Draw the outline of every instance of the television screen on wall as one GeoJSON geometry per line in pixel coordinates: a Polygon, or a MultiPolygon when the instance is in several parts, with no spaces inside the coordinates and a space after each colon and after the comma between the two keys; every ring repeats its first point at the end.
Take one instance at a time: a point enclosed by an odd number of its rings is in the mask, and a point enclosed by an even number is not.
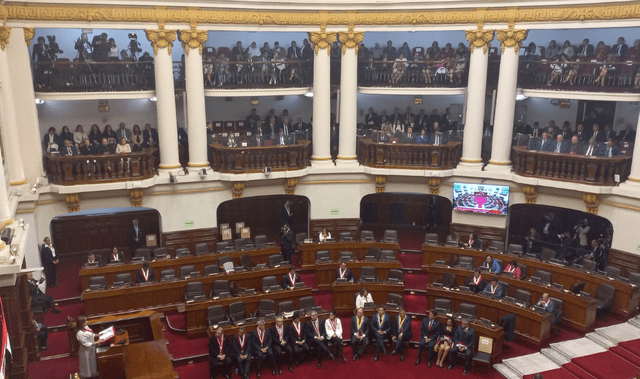
{"type": "Polygon", "coordinates": [[[509,186],[480,184],[464,183],[454,183],[453,188],[453,204],[454,210],[468,212],[487,214],[503,215],[507,215],[509,203],[509,186]]]}

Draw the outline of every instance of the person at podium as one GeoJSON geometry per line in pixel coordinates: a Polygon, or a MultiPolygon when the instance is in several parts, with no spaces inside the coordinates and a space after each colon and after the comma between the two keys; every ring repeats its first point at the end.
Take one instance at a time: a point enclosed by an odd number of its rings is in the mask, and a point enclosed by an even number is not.
{"type": "Polygon", "coordinates": [[[355,303],[356,309],[363,308],[365,303],[373,303],[372,295],[367,291],[366,287],[363,287],[360,292],[360,293],[356,295],[356,298],[355,303]]]}
{"type": "Polygon", "coordinates": [[[149,266],[148,262],[144,262],[141,269],[137,271],[136,272],[136,282],[140,284],[147,283],[155,282],[156,280],[153,270],[149,268],[149,266]]]}
{"type": "Polygon", "coordinates": [[[339,279],[344,279],[348,282],[354,283],[353,282],[354,280],[352,270],[348,268],[347,269],[346,262],[341,262],[340,267],[336,269],[336,276],[335,274],[336,281],[339,279]]]}
{"type": "Polygon", "coordinates": [[[318,240],[320,242],[326,242],[327,240],[332,238],[330,233],[328,232],[326,228],[323,228],[321,232],[319,233],[318,240]]]}
{"type": "Polygon", "coordinates": [[[465,248],[469,248],[481,250],[481,244],[479,239],[478,238],[476,233],[471,233],[467,242],[463,243],[465,248]]]}
{"type": "Polygon", "coordinates": [[[84,379],[99,378],[97,367],[96,346],[104,341],[95,338],[99,335],[93,333],[93,332],[89,327],[85,316],[79,316],[76,324],[77,330],[76,337],[79,343],[78,347],[79,365],[79,374],[80,378],[84,379]]]}

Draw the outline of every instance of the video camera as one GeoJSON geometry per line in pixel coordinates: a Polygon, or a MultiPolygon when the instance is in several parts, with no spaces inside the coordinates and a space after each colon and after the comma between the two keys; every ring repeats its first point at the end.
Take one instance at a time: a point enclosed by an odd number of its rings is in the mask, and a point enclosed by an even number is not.
{"type": "Polygon", "coordinates": [[[129,49],[131,53],[132,56],[136,56],[134,55],[143,51],[140,47],[140,43],[137,41],[137,37],[138,38],[136,33],[130,33],[129,32],[128,37],[130,40],[129,45],[129,49]]]}

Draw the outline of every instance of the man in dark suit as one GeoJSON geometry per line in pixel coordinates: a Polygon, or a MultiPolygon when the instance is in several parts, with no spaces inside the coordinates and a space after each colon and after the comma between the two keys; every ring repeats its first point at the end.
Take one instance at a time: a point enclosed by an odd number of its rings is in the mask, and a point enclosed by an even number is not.
{"type": "Polygon", "coordinates": [[[402,114],[399,113],[399,108],[397,107],[394,108],[394,113],[389,116],[389,118],[391,122],[394,127],[399,123],[403,123],[402,114]]]}
{"type": "Polygon", "coordinates": [[[59,259],[57,256],[55,249],[52,245],[49,237],[44,237],[44,244],[42,247],[42,257],[44,269],[45,276],[47,281],[47,286],[52,287],[57,286],[57,272],[56,267],[59,263],[59,259]]]}
{"type": "Polygon", "coordinates": [[[397,56],[397,51],[395,47],[393,46],[392,45],[392,41],[388,41],[387,44],[387,45],[383,50],[383,54],[386,54],[389,60],[395,60],[397,56]]]}
{"type": "Polygon", "coordinates": [[[533,138],[542,137],[542,132],[543,134],[544,130],[543,128],[540,128],[539,123],[537,120],[536,123],[535,121],[531,130],[531,135],[533,138]]]}
{"type": "Polygon", "coordinates": [[[292,223],[293,212],[291,208],[291,207],[293,203],[291,200],[287,200],[283,206],[280,210],[279,221],[280,221],[280,225],[283,226],[286,224],[291,225],[292,223]]]}
{"type": "Polygon", "coordinates": [[[43,293],[38,286],[45,280],[41,278],[39,282],[33,279],[33,275],[30,271],[27,276],[29,287],[29,292],[31,297],[31,301],[32,305],[42,302],[45,304],[45,308],[51,308],[53,313],[61,313],[61,311],[56,308],[53,298],[51,295],[43,293]]]}
{"type": "Polygon", "coordinates": [[[465,286],[469,287],[470,289],[476,293],[480,292],[484,289],[486,285],[486,281],[482,276],[479,269],[475,269],[473,274],[468,277],[465,281],[465,286]]]}
{"type": "Polygon", "coordinates": [[[324,337],[326,335],[325,322],[318,318],[317,311],[312,311],[310,315],[310,320],[306,324],[306,340],[310,346],[315,347],[318,355],[318,368],[322,368],[322,358],[323,354],[334,360],[336,359],[328,349],[327,342],[324,337]]]}
{"type": "Polygon", "coordinates": [[[289,273],[284,275],[283,281],[283,285],[284,289],[292,289],[295,287],[295,283],[300,282],[300,278],[294,266],[291,266],[290,271],[289,273]]]}
{"type": "Polygon", "coordinates": [[[564,141],[563,136],[562,134],[558,134],[556,137],[556,141],[555,145],[552,145],[554,154],[555,153],[559,153],[563,154],[568,153],[568,145],[566,141],[564,141]]]}
{"type": "Polygon", "coordinates": [[[597,143],[601,143],[606,141],[605,133],[601,131],[599,126],[596,122],[596,124],[593,124],[591,138],[595,139],[597,143]]]}
{"type": "Polygon", "coordinates": [[[261,131],[257,131],[259,132],[254,133],[251,138],[251,146],[259,147],[264,146],[265,146],[264,142],[264,138],[261,131]]]}
{"type": "Polygon", "coordinates": [[[247,126],[253,130],[256,126],[258,120],[261,120],[260,116],[257,115],[257,111],[254,107],[253,109],[252,107],[250,115],[246,116],[245,122],[246,126],[247,126]]]}
{"type": "Polygon", "coordinates": [[[592,139],[589,140],[589,144],[584,146],[584,155],[588,157],[592,157],[599,156],[601,155],[600,150],[601,146],[597,144],[596,140],[592,138],[592,139]]]}
{"type": "Polygon", "coordinates": [[[96,146],[95,149],[94,154],[103,155],[113,154],[115,152],[115,148],[111,145],[108,144],[108,140],[104,137],[101,144],[96,146]]]}
{"type": "Polygon", "coordinates": [[[63,156],[72,156],[79,155],[79,153],[76,147],[72,145],[71,141],[67,140],[64,141],[65,145],[64,147],[60,149],[60,154],[63,156]]]}
{"type": "Polygon", "coordinates": [[[502,285],[499,284],[498,279],[497,277],[493,277],[489,285],[485,286],[483,292],[491,295],[493,298],[498,299],[502,298],[503,294],[503,290],[502,285]]]}
{"type": "Polygon", "coordinates": [[[369,332],[369,320],[364,316],[364,312],[363,308],[358,308],[357,312],[358,313],[351,318],[350,327],[350,331],[351,341],[354,353],[354,356],[353,360],[355,361],[359,360],[361,356],[365,351],[369,344],[369,340],[368,336],[369,332]]]}
{"type": "Polygon", "coordinates": [[[576,56],[582,58],[590,58],[594,53],[594,47],[593,45],[589,43],[589,39],[585,38],[579,46],[577,47],[576,52],[576,56]]]}
{"type": "Polygon", "coordinates": [[[229,379],[231,374],[232,365],[231,358],[231,343],[229,337],[223,334],[223,327],[218,327],[209,339],[209,355],[210,377],[214,379],[217,373],[222,373],[225,378],[229,379]]]}
{"type": "Polygon", "coordinates": [[[403,116],[404,123],[405,122],[410,122],[410,120],[414,119],[415,121],[415,114],[411,112],[411,108],[409,105],[406,110],[406,112],[403,116]]]}
{"type": "Polygon", "coordinates": [[[425,125],[428,124],[428,117],[425,113],[424,109],[421,109],[419,113],[416,117],[415,122],[418,127],[421,128],[425,125]]]}
{"type": "Polygon", "coordinates": [[[294,133],[296,130],[294,126],[290,123],[289,117],[283,117],[282,122],[281,128],[279,129],[283,131],[284,136],[287,136],[294,133]]]}
{"type": "Polygon", "coordinates": [[[301,50],[297,45],[296,41],[292,41],[290,46],[287,50],[287,56],[292,59],[295,60],[301,57],[301,50]]]}
{"type": "Polygon", "coordinates": [[[112,252],[108,255],[107,260],[107,264],[116,263],[122,263],[124,262],[124,258],[122,254],[122,253],[119,252],[117,247],[113,247],[112,252]]]}
{"type": "Polygon", "coordinates": [[[376,354],[374,358],[374,362],[378,360],[380,351],[386,355],[385,341],[391,337],[391,321],[390,316],[386,314],[383,306],[379,306],[377,315],[372,316],[371,325],[371,329],[372,339],[374,339],[376,343],[376,354]]]}
{"type": "Polygon", "coordinates": [[[278,134],[275,138],[273,144],[279,146],[283,146],[289,144],[289,139],[288,137],[284,135],[284,131],[281,128],[278,132],[278,134]]]}
{"type": "Polygon", "coordinates": [[[157,282],[156,281],[156,280],[153,270],[149,268],[149,266],[148,262],[144,262],[141,269],[136,271],[136,282],[140,284],[145,283],[157,282]]]}
{"type": "Polygon", "coordinates": [[[434,123],[434,132],[433,134],[429,136],[429,141],[430,141],[435,145],[443,145],[448,143],[448,139],[447,135],[443,134],[440,130],[438,122],[434,123]]]}
{"type": "Polygon", "coordinates": [[[310,351],[310,347],[306,340],[307,333],[306,328],[304,323],[301,323],[300,319],[303,314],[299,311],[295,311],[293,315],[293,321],[289,328],[293,330],[291,330],[290,335],[290,343],[292,347],[294,360],[297,367],[301,361],[305,361],[308,356],[310,351]]]}
{"type": "Polygon", "coordinates": [[[384,124],[388,121],[390,121],[390,117],[386,114],[386,110],[382,109],[381,113],[376,122],[376,125],[380,126],[384,124]]]}
{"type": "Polygon", "coordinates": [[[423,319],[421,325],[421,335],[419,344],[418,355],[415,365],[420,363],[423,351],[426,346],[428,355],[428,367],[431,367],[431,363],[436,343],[441,331],[442,326],[436,318],[437,314],[437,310],[430,310],[428,317],[423,319]]]}
{"type": "Polygon", "coordinates": [[[369,107],[369,111],[365,116],[365,124],[367,128],[373,128],[377,125],[378,119],[378,114],[374,112],[374,108],[373,107],[369,107]]]}
{"type": "Polygon", "coordinates": [[[268,123],[272,121],[275,123],[273,124],[277,124],[279,123],[279,119],[277,115],[276,116],[275,111],[274,109],[270,109],[269,113],[265,118],[265,122],[268,123]]]}
{"type": "Polygon", "coordinates": [[[257,119],[255,122],[254,126],[252,128],[252,134],[256,134],[261,133],[262,136],[267,136],[270,138],[272,133],[271,130],[266,127],[261,119],[257,119]]]}
{"type": "Polygon", "coordinates": [[[541,241],[541,237],[536,228],[531,226],[529,234],[526,237],[523,246],[523,251],[527,254],[532,254],[537,255],[541,253],[542,248],[541,241]]]}
{"type": "Polygon", "coordinates": [[[292,374],[294,372],[293,365],[293,355],[292,344],[290,344],[291,338],[290,333],[291,329],[283,324],[283,316],[278,316],[274,325],[270,330],[274,359],[275,357],[275,362],[278,366],[278,371],[281,376],[282,374],[282,352],[285,351],[288,361],[289,370],[292,374]]]}
{"type": "Polygon", "coordinates": [[[584,142],[580,141],[578,136],[574,134],[571,138],[571,144],[570,144],[568,149],[568,153],[574,155],[580,155],[584,154],[584,142]]]}
{"type": "Polygon", "coordinates": [[[546,152],[553,152],[555,145],[549,138],[547,132],[543,132],[542,134],[542,138],[537,144],[535,150],[546,152]]]}
{"type": "Polygon", "coordinates": [[[290,229],[288,224],[284,224],[280,233],[281,251],[282,256],[284,261],[291,262],[291,256],[294,251],[294,241],[293,243],[294,234],[292,230],[290,229]]]}
{"type": "Polygon", "coordinates": [[[409,126],[406,130],[408,131],[405,133],[404,134],[401,141],[403,143],[415,143],[416,137],[414,133],[413,134],[413,129],[410,127],[409,126]]]}
{"type": "Polygon", "coordinates": [[[390,355],[400,354],[400,361],[404,361],[404,355],[403,355],[405,343],[409,342],[413,336],[411,326],[411,317],[407,317],[406,312],[404,308],[399,308],[399,314],[395,316],[392,328],[392,342],[395,342],[395,347],[390,355]]]}
{"type": "Polygon", "coordinates": [[[632,128],[632,124],[627,124],[625,130],[620,133],[618,137],[620,140],[629,142],[633,142],[635,141],[636,133],[632,128]]]}
{"type": "Polygon", "coordinates": [[[601,148],[600,150],[603,157],[613,157],[621,154],[620,148],[616,145],[613,144],[613,141],[610,137],[607,141],[606,145],[601,148]]]}
{"type": "Polygon", "coordinates": [[[611,125],[607,124],[604,125],[604,130],[603,132],[605,137],[605,141],[609,139],[611,139],[615,140],[616,138],[616,134],[615,132],[611,130],[611,125]]]}
{"type": "Polygon", "coordinates": [[[588,141],[590,137],[590,133],[589,132],[584,130],[584,126],[581,123],[576,126],[576,130],[575,134],[578,138],[579,141],[584,142],[588,141]]]}
{"type": "Polygon", "coordinates": [[[156,129],[151,128],[151,125],[147,123],[146,125],[145,123],[145,129],[143,132],[143,147],[157,147],[158,145],[158,133],[156,129]]]}
{"type": "Polygon", "coordinates": [[[462,322],[461,326],[456,329],[452,338],[453,346],[449,352],[450,365],[446,368],[449,370],[453,368],[457,353],[459,352],[463,352],[465,356],[465,361],[464,374],[466,375],[473,356],[474,346],[476,339],[476,334],[474,329],[469,326],[469,320],[465,318],[462,322]]]}
{"type": "Polygon", "coordinates": [[[336,269],[335,279],[346,279],[348,283],[349,282],[353,282],[354,281],[353,274],[351,269],[347,268],[346,262],[341,262],[340,267],[336,269]]]}
{"type": "Polygon", "coordinates": [[[133,226],[130,229],[130,245],[131,253],[133,253],[139,248],[145,246],[143,231],[139,224],[138,218],[132,221],[133,226]]]}
{"type": "Polygon", "coordinates": [[[247,335],[243,326],[238,329],[238,334],[233,337],[233,353],[238,369],[238,373],[242,379],[248,379],[248,375],[250,370],[252,347],[251,338],[247,335]]]}
{"type": "Polygon", "coordinates": [[[271,367],[272,376],[276,376],[274,356],[272,346],[272,339],[270,331],[266,329],[264,320],[259,320],[258,322],[257,329],[251,333],[252,341],[252,353],[255,358],[257,375],[258,379],[261,379],[261,370],[262,362],[265,357],[267,358],[271,367]]]}

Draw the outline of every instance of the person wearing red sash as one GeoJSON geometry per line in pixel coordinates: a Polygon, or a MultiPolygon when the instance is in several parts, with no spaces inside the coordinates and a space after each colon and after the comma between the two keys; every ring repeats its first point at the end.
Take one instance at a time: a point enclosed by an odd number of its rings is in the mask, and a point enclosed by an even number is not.
{"type": "Polygon", "coordinates": [[[354,281],[353,274],[351,269],[347,268],[346,263],[347,262],[342,262],[339,268],[336,269],[336,272],[335,276],[336,280],[341,279],[346,279],[348,283],[349,282],[353,282],[354,281]]]}
{"type": "Polygon", "coordinates": [[[464,375],[466,375],[473,356],[474,346],[476,339],[476,334],[474,329],[469,326],[469,319],[464,318],[462,321],[461,327],[457,328],[453,336],[453,346],[449,352],[449,357],[450,363],[446,370],[449,370],[453,368],[456,356],[458,352],[464,353],[465,357],[464,375]]]}
{"type": "Polygon", "coordinates": [[[107,264],[118,263],[123,263],[124,259],[122,253],[119,252],[117,247],[113,247],[112,251],[109,255],[107,259],[107,264]]]}
{"type": "Polygon", "coordinates": [[[139,283],[144,283],[155,282],[156,280],[153,269],[150,269],[149,266],[148,262],[144,262],[141,269],[136,272],[136,282],[139,283]]]}
{"type": "Polygon", "coordinates": [[[418,351],[418,357],[415,363],[415,365],[420,363],[423,350],[426,346],[428,354],[428,368],[430,368],[435,346],[437,342],[437,340],[441,333],[442,327],[440,323],[436,318],[437,314],[437,310],[430,310],[428,317],[422,320],[421,329],[421,336],[418,351]]]}
{"type": "Polygon", "coordinates": [[[325,322],[325,327],[326,339],[332,343],[334,347],[334,352],[333,354],[337,361],[337,357],[341,357],[345,363],[347,360],[342,349],[342,339],[343,331],[341,323],[341,319],[337,318],[335,309],[330,312],[329,318],[325,322]]]}
{"type": "Polygon", "coordinates": [[[290,342],[292,346],[295,363],[296,368],[302,360],[302,362],[306,360],[308,356],[310,351],[310,347],[306,340],[307,334],[305,324],[300,322],[301,314],[300,310],[293,313],[293,321],[290,327],[291,331],[290,336],[291,337],[290,342]]]}
{"type": "Polygon", "coordinates": [[[352,360],[357,361],[362,355],[369,344],[369,340],[368,336],[369,332],[369,320],[364,315],[364,308],[357,308],[357,314],[351,318],[350,329],[350,333],[354,356],[352,360]]]}
{"type": "Polygon", "coordinates": [[[295,283],[300,281],[299,275],[298,275],[294,266],[291,266],[290,272],[284,276],[283,281],[283,287],[286,289],[291,289],[295,287],[295,283]]]}
{"type": "Polygon", "coordinates": [[[380,351],[387,355],[385,345],[385,341],[391,337],[391,320],[389,315],[385,314],[384,306],[379,306],[377,315],[372,316],[371,323],[372,337],[376,343],[376,354],[374,358],[374,362],[378,360],[380,351]]]}
{"type": "Polygon", "coordinates": [[[503,292],[503,290],[502,285],[500,285],[497,277],[493,277],[489,285],[485,286],[484,290],[482,291],[485,293],[491,294],[493,298],[497,299],[502,298],[503,292]]]}
{"type": "Polygon", "coordinates": [[[238,373],[242,379],[248,379],[248,375],[250,370],[252,347],[251,341],[249,336],[245,332],[245,328],[241,326],[238,330],[238,334],[233,337],[233,354],[235,358],[238,370],[238,373]]]}
{"type": "Polygon", "coordinates": [[[409,342],[413,336],[412,332],[411,323],[411,317],[407,317],[406,312],[404,308],[399,308],[399,314],[394,318],[394,322],[392,328],[392,342],[395,342],[395,347],[391,354],[391,355],[400,354],[400,361],[403,362],[404,360],[404,355],[403,355],[405,343],[409,342]]]}
{"type": "Polygon", "coordinates": [[[76,337],[79,343],[78,347],[79,367],[79,375],[81,379],[98,378],[99,374],[98,375],[96,352],[96,345],[101,344],[103,340],[96,340],[97,336],[88,326],[87,321],[85,316],[79,316],[76,323],[77,330],[76,337]]]}
{"type": "Polygon", "coordinates": [[[266,357],[270,363],[272,375],[276,377],[275,364],[272,346],[272,339],[270,331],[265,328],[265,323],[262,319],[258,321],[257,327],[258,328],[251,333],[253,348],[253,354],[256,359],[257,378],[261,379],[261,368],[263,359],[266,357]]]}
{"type": "Polygon", "coordinates": [[[318,318],[317,311],[311,311],[310,320],[306,324],[306,339],[310,346],[315,346],[318,354],[318,368],[322,368],[322,357],[324,353],[333,360],[337,361],[333,354],[327,348],[325,324],[323,321],[318,318]]]}
{"type": "Polygon", "coordinates": [[[283,316],[277,316],[275,325],[270,330],[272,338],[272,345],[275,362],[278,366],[278,373],[282,376],[282,352],[285,351],[288,361],[289,370],[292,374],[294,372],[293,365],[293,351],[290,342],[292,338],[290,334],[291,329],[283,324],[283,316]]]}
{"type": "Polygon", "coordinates": [[[476,293],[478,293],[485,289],[486,284],[486,280],[483,278],[479,269],[475,269],[473,274],[468,277],[465,282],[465,286],[469,287],[470,289],[476,293]]]}
{"type": "Polygon", "coordinates": [[[224,335],[222,327],[218,327],[210,338],[209,341],[209,354],[210,378],[214,379],[217,373],[222,373],[225,378],[229,379],[231,372],[231,344],[228,337],[224,335]]]}

